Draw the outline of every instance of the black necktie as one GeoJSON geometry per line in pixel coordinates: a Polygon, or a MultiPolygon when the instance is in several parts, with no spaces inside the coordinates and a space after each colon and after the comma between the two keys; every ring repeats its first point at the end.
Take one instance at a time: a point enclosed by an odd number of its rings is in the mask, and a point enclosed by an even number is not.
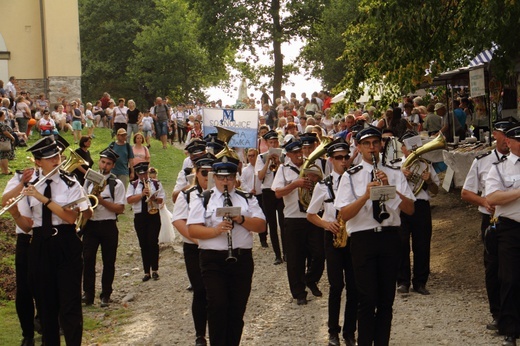
{"type": "MultiPolygon", "coordinates": [[[[373,218],[381,224],[384,219],[380,218],[381,209],[380,206],[379,201],[375,200],[373,202],[372,200],[373,208],[373,218]]],[[[374,171],[371,172],[372,180],[373,182],[375,179],[375,175],[374,171]]]]}
{"type": "MultiPolygon", "coordinates": [[[[42,202],[42,227],[47,228],[52,228],[52,213],[48,207],[49,206],[44,206],[42,202]]],[[[52,180],[49,179],[45,181],[47,185],[44,191],[44,196],[50,199],[51,199],[52,196],[51,187],[52,180]]]]}
{"type": "MultiPolygon", "coordinates": [[[[148,205],[146,201],[147,197],[146,195],[141,199],[142,205],[141,209],[142,208],[141,212],[143,213],[147,213],[148,211],[148,205]]],[[[145,185],[142,181],[141,183],[143,186],[143,191],[145,187],[145,185]]]]}

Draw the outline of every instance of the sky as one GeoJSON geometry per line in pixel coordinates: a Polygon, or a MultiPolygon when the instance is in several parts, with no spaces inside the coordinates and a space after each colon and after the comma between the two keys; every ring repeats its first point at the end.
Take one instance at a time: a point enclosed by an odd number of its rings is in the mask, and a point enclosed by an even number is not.
{"type": "MultiPolygon", "coordinates": [[[[320,81],[314,78],[310,78],[302,73],[298,75],[293,75],[289,77],[289,82],[293,84],[282,85],[282,90],[285,90],[288,98],[291,92],[295,92],[299,100],[301,99],[301,95],[303,92],[307,93],[308,98],[313,92],[322,90],[322,85],[320,81]]],[[[232,90],[228,93],[221,89],[217,88],[208,88],[209,100],[215,100],[222,99],[224,105],[234,105],[236,102],[240,81],[238,78],[233,84],[232,90]]],[[[292,41],[294,42],[282,44],[282,50],[284,57],[284,63],[288,63],[295,60],[303,46],[303,41],[292,41]]],[[[248,96],[252,93],[254,94],[256,100],[259,100],[262,93],[259,89],[252,87],[248,87],[248,96]]],[[[265,64],[269,63],[271,59],[271,55],[266,53],[260,57],[260,64],[265,64]]],[[[268,88],[268,94],[272,97],[272,88],[268,88]]]]}

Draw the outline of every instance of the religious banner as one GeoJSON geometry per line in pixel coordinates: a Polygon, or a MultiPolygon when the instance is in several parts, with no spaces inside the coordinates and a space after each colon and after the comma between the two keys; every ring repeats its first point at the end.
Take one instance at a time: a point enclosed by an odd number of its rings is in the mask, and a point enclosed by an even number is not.
{"type": "Polygon", "coordinates": [[[229,147],[244,148],[256,148],[257,144],[258,122],[258,110],[254,109],[231,109],[203,108],[203,115],[204,135],[217,132],[216,125],[238,133],[233,136],[228,144],[229,147]]]}

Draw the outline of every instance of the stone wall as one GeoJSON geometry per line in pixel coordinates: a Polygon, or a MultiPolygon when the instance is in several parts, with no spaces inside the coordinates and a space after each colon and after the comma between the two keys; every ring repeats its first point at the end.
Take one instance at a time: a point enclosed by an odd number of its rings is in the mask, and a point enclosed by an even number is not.
{"type": "MultiPolygon", "coordinates": [[[[81,98],[81,77],[49,77],[48,94],[48,98],[52,106],[56,103],[61,103],[61,101],[65,99],[69,101],[74,99],[81,98]]],[[[28,91],[33,99],[36,99],[40,93],[44,93],[44,83],[43,79],[24,79],[26,80],[17,79],[17,85],[18,93],[23,90],[28,91]]]]}

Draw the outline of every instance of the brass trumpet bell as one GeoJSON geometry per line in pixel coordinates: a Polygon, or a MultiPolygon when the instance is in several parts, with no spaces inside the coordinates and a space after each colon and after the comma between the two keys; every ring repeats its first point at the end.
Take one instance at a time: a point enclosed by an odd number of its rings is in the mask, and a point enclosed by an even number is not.
{"type": "Polygon", "coordinates": [[[237,133],[233,131],[219,126],[215,126],[217,130],[217,138],[225,143],[224,147],[221,151],[216,154],[216,158],[219,159],[223,157],[224,156],[232,157],[236,159],[241,160],[240,159],[237,153],[233,150],[228,147],[229,140],[237,133]]]}

